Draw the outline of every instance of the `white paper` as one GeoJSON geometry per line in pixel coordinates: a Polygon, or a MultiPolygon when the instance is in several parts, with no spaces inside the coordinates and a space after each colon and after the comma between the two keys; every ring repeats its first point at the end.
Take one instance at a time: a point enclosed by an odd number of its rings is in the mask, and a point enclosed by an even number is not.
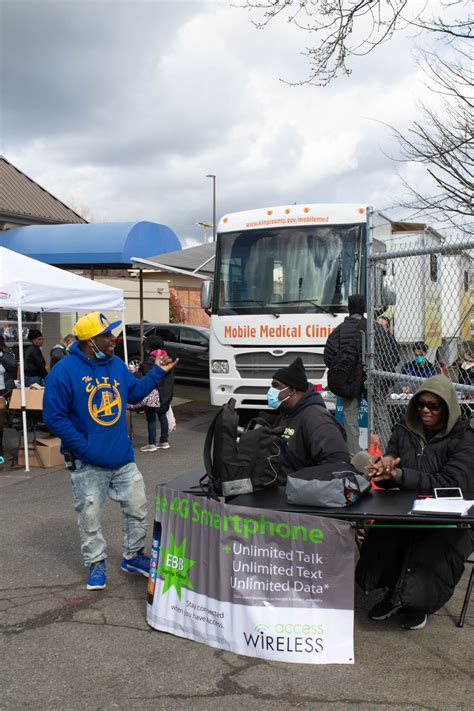
{"type": "Polygon", "coordinates": [[[449,513],[461,515],[466,515],[471,507],[474,506],[474,500],[454,499],[420,499],[415,501],[413,507],[412,511],[416,513],[431,513],[436,514],[449,513]]]}

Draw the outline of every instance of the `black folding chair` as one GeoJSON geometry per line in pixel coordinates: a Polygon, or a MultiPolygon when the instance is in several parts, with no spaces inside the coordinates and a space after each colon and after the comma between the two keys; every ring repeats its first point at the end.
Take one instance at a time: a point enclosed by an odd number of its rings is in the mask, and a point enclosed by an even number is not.
{"type": "Polygon", "coordinates": [[[471,557],[467,561],[471,566],[471,571],[466,591],[464,598],[462,609],[458,621],[457,626],[461,628],[464,626],[465,619],[467,612],[471,596],[474,583],[474,559],[471,554],[471,557]]]}

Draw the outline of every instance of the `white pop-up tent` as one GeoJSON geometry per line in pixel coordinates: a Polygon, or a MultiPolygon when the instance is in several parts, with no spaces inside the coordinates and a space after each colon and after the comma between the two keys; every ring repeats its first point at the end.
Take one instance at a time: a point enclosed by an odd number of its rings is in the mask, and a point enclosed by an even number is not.
{"type": "MultiPolygon", "coordinates": [[[[18,318],[18,329],[22,418],[25,450],[25,470],[29,471],[26,410],[26,399],[24,373],[24,360],[22,330],[22,310],[34,312],[59,312],[124,311],[123,290],[96,282],[38,261],[0,246],[0,309],[16,309],[18,318]]],[[[126,339],[124,333],[124,347],[126,350],[126,339]]]]}

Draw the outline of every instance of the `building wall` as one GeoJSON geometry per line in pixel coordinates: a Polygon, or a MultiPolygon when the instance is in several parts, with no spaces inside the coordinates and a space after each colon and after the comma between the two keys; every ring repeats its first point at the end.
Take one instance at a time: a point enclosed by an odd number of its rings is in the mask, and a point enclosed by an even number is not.
{"type": "MultiPolygon", "coordinates": [[[[167,281],[163,279],[161,274],[156,273],[155,278],[148,278],[149,274],[143,281],[143,314],[144,320],[152,322],[163,322],[167,323],[169,320],[169,285],[167,281]]],[[[125,313],[125,323],[134,323],[139,322],[140,318],[139,289],[139,282],[138,278],[124,278],[100,277],[96,280],[104,284],[124,289],[125,313]]]]}
{"type": "MultiPolygon", "coordinates": [[[[159,275],[159,279],[166,280],[168,286],[174,288],[180,301],[185,313],[185,323],[197,326],[209,327],[210,322],[210,318],[200,306],[200,293],[203,280],[199,278],[189,275],[185,275],[169,272],[154,272],[159,275]]],[[[153,277],[153,273],[145,273],[144,277],[144,281],[153,277]]]]}
{"type": "Polygon", "coordinates": [[[201,307],[200,302],[200,288],[192,287],[178,287],[176,292],[185,313],[185,321],[186,323],[198,326],[209,327],[210,322],[210,318],[201,307]]]}

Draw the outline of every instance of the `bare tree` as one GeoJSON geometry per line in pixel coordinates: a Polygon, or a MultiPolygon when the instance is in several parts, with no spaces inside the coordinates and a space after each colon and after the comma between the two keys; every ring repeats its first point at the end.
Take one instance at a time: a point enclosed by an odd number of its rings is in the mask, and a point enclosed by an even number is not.
{"type": "Polygon", "coordinates": [[[434,15],[429,0],[422,7],[410,0],[241,0],[239,6],[254,12],[263,12],[263,19],[253,23],[261,30],[277,18],[284,18],[311,36],[315,46],[306,49],[311,68],[309,78],[295,83],[325,86],[341,74],[350,75],[350,57],[367,55],[402,29],[411,28],[416,34],[433,33],[443,44],[443,51],[438,54],[420,51],[419,61],[425,72],[425,84],[433,94],[435,109],[423,102],[419,106],[420,118],[413,122],[404,134],[390,126],[399,143],[401,158],[391,159],[424,164],[434,184],[431,195],[403,181],[410,196],[402,205],[412,210],[412,216],[423,216],[472,233],[474,170],[473,106],[474,102],[472,50],[470,40],[474,39],[474,20],[470,12],[471,0],[443,0],[443,15],[434,15]]]}
{"type": "Polygon", "coordinates": [[[309,77],[295,84],[310,84],[324,86],[341,74],[349,75],[351,71],[348,62],[351,57],[367,55],[380,45],[390,40],[397,31],[409,27],[419,33],[432,32],[447,40],[458,38],[472,38],[474,34],[472,17],[447,20],[446,11],[458,7],[460,13],[470,5],[470,0],[445,0],[442,4],[444,14],[440,16],[433,15],[428,0],[421,10],[416,9],[413,0],[241,0],[232,3],[236,6],[262,15],[262,19],[252,22],[259,29],[263,29],[276,18],[284,19],[312,36],[315,46],[309,47],[302,53],[308,56],[310,65],[309,77]]]}
{"type": "Polygon", "coordinates": [[[403,181],[412,198],[401,204],[411,209],[413,216],[420,215],[458,227],[469,233],[473,233],[474,156],[474,74],[471,54],[468,48],[457,46],[453,60],[449,61],[433,54],[423,53],[423,64],[428,88],[442,100],[436,110],[424,104],[420,104],[420,118],[413,122],[405,134],[393,129],[401,149],[401,160],[424,164],[435,185],[433,194],[422,193],[415,187],[403,181]]]}
{"type": "Polygon", "coordinates": [[[83,203],[80,199],[74,197],[67,202],[68,206],[88,223],[101,223],[105,222],[105,218],[102,216],[95,213],[87,204],[83,203]]]}

